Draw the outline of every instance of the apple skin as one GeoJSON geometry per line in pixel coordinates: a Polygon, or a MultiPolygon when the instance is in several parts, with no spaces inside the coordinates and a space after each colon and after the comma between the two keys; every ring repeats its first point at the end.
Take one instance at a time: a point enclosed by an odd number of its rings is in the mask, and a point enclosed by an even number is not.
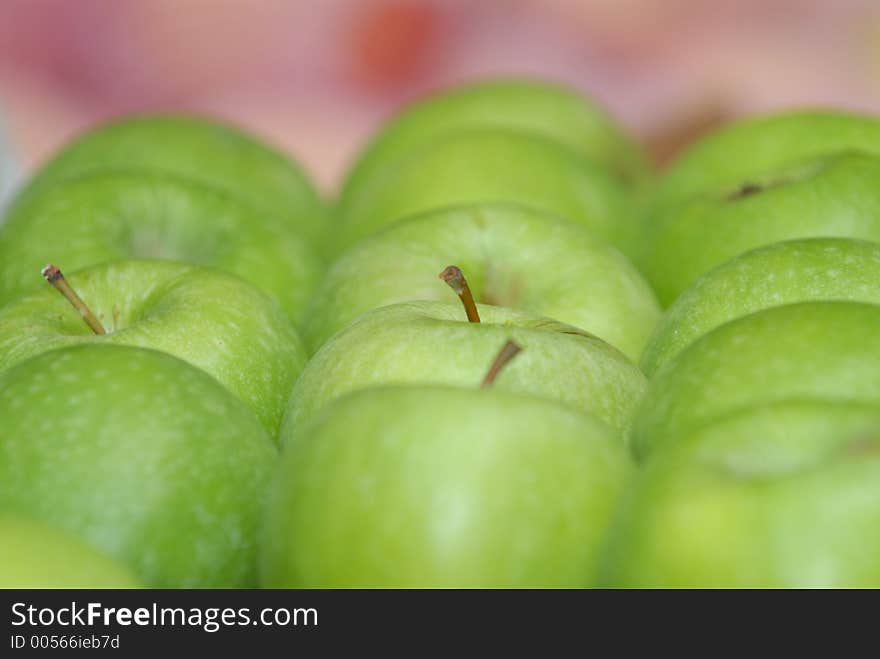
{"type": "Polygon", "coordinates": [[[602,564],[601,585],[621,587],[880,587],[880,406],[845,402],[805,400],[779,402],[736,412],[702,429],[651,459],[625,494],[609,534],[602,564]]]}
{"type": "Polygon", "coordinates": [[[667,170],[655,193],[654,206],[663,209],[683,204],[708,193],[721,194],[738,189],[745,183],[775,178],[776,174],[835,154],[861,152],[880,156],[880,121],[874,116],[830,110],[797,110],[747,118],[730,124],[690,145],[667,170]]]}
{"type": "Polygon", "coordinates": [[[312,357],[293,389],[282,425],[281,438],[311,418],[330,401],[352,391],[382,384],[440,384],[476,387],[506,340],[513,339],[524,349],[504,370],[492,388],[559,400],[598,417],[622,436],[647,385],[643,373],[614,347],[583,331],[547,318],[498,307],[478,305],[482,323],[468,323],[460,303],[422,302],[395,304],[368,312],[337,334],[312,357]]]}
{"type": "Polygon", "coordinates": [[[508,130],[483,128],[460,131],[425,144],[408,152],[406,157],[380,169],[358,192],[345,198],[339,208],[337,246],[339,252],[367,236],[406,217],[448,206],[488,202],[510,202],[549,212],[585,226],[629,256],[637,253],[642,236],[641,219],[626,187],[601,165],[559,143],[535,134],[508,130]]]}
{"type": "Polygon", "coordinates": [[[286,437],[286,445],[267,508],[260,554],[260,581],[264,587],[579,587],[591,586],[596,578],[597,555],[614,506],[631,473],[631,464],[624,446],[603,423],[555,402],[493,389],[483,390],[434,386],[376,387],[340,399],[311,424],[286,437]]]}
{"type": "Polygon", "coordinates": [[[797,302],[827,300],[847,300],[880,304],[880,244],[848,239],[819,238],[780,242],[745,253],[708,272],[687,289],[663,315],[642,355],[641,368],[650,377],[664,363],[705,333],[727,322],[763,309],[797,302]]]}
{"type": "Polygon", "coordinates": [[[328,226],[327,212],[314,187],[301,169],[288,158],[239,128],[204,117],[176,115],[143,115],[130,117],[98,126],[74,139],[56,154],[30,182],[23,194],[36,194],[65,180],[99,172],[130,171],[171,175],[192,180],[216,189],[261,213],[277,216],[314,244],[322,242],[328,226]]]}
{"type": "Polygon", "coordinates": [[[129,570],[100,553],[70,534],[19,516],[0,513],[0,588],[32,589],[61,588],[123,588],[128,589],[141,587],[139,581],[129,570]]]}
{"type": "Polygon", "coordinates": [[[307,359],[301,340],[276,301],[244,281],[222,271],[164,261],[120,261],[98,265],[64,276],[97,316],[109,333],[95,336],[71,304],[46,283],[43,290],[19,298],[0,309],[0,371],[37,354],[57,348],[85,343],[130,345],[164,351],[205,370],[239,398],[255,413],[271,436],[276,437],[287,398],[307,359]]]}
{"type": "Polygon", "coordinates": [[[342,189],[341,198],[356,197],[369,180],[380,173],[381,169],[402,159],[410,152],[425,144],[459,131],[477,128],[504,128],[534,133],[556,141],[602,164],[626,182],[636,183],[644,180],[650,169],[646,155],[605,110],[591,99],[572,89],[545,81],[525,79],[495,79],[482,81],[447,90],[411,104],[388,121],[365,148],[351,169],[342,189]]]}
{"type": "Polygon", "coordinates": [[[657,371],[632,423],[631,444],[638,457],[665,450],[677,440],[736,411],[776,401],[793,400],[822,401],[847,401],[880,407],[880,306],[855,302],[825,301],[800,303],[766,309],[730,322],[715,329],[693,343],[657,371]]]}
{"type": "Polygon", "coordinates": [[[35,275],[49,260],[71,272],[100,262],[131,258],[152,258],[181,261],[220,268],[239,276],[277,298],[290,318],[297,322],[324,269],[314,248],[281,220],[255,211],[216,189],[165,174],[127,173],[97,173],[61,182],[38,193],[22,195],[9,210],[5,224],[0,227],[0,306],[23,293],[39,288],[42,283],[35,275]]]}
{"type": "Polygon", "coordinates": [[[277,463],[277,449],[250,410],[209,375],[163,352],[117,345],[83,345],[46,352],[0,373],[0,510],[25,516],[68,531],[129,568],[149,587],[167,588],[252,587],[256,579],[256,534],[269,480],[277,463]]]}
{"type": "Polygon", "coordinates": [[[334,263],[316,292],[303,325],[303,333],[313,352],[344,325],[370,309],[411,300],[454,300],[454,293],[437,279],[437,273],[448,263],[462,268],[476,300],[551,317],[586,330],[612,344],[633,359],[637,359],[661,313],[652,290],[627,259],[583,228],[544,213],[511,204],[483,204],[442,209],[395,225],[359,243],[334,263]]]}
{"type": "Polygon", "coordinates": [[[674,163],[657,187],[642,243],[644,252],[634,259],[653,285],[664,307],[672,303],[691,283],[708,270],[748,250],[778,241],[814,237],[845,237],[880,241],[880,122],[876,118],[835,112],[798,112],[751,119],[734,124],[696,143],[674,163]]]}

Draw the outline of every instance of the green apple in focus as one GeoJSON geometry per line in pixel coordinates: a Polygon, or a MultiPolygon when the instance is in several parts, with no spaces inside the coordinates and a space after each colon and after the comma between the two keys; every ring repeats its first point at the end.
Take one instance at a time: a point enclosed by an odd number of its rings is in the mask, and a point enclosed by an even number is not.
{"type": "Polygon", "coordinates": [[[654,376],[632,424],[631,441],[634,450],[639,457],[664,450],[678,440],[733,413],[777,401],[848,402],[880,407],[880,305],[839,301],[801,303],[769,308],[727,323],[706,334],[661,367],[654,376]]]}
{"type": "Polygon", "coordinates": [[[165,174],[191,180],[213,188],[260,213],[276,216],[284,220],[289,228],[315,245],[322,243],[327,229],[326,210],[313,185],[298,165],[257,138],[236,127],[206,117],[175,115],[143,115],[125,118],[92,128],[67,144],[45,165],[29,183],[23,194],[37,194],[66,180],[91,174],[120,172],[165,174]]]}
{"type": "Polygon", "coordinates": [[[153,350],[115,345],[80,345],[43,353],[0,372],[0,511],[19,514],[68,531],[132,570],[146,586],[162,588],[254,587],[255,581],[257,528],[269,480],[277,463],[277,450],[251,411],[208,374],[170,355],[153,350]]]}
{"type": "Polygon", "coordinates": [[[361,188],[384,167],[402,159],[414,149],[452,133],[475,128],[505,128],[535,133],[558,142],[602,164],[624,181],[635,184],[643,180],[650,169],[646,155],[605,110],[593,100],[573,89],[539,80],[521,79],[496,79],[477,82],[446,90],[413,103],[389,120],[365,148],[351,169],[341,192],[342,199],[358,195],[361,188]]]}
{"type": "Polygon", "coordinates": [[[312,245],[284,221],[251,208],[218,189],[197,182],[165,174],[124,172],[90,174],[56,183],[32,194],[22,194],[10,208],[4,225],[0,226],[0,305],[43,284],[34,277],[50,258],[70,272],[106,261],[134,258],[173,260],[220,268],[241,277],[276,298],[290,318],[297,322],[324,268],[312,245]]]}
{"type": "Polygon", "coordinates": [[[330,268],[314,297],[303,325],[304,337],[313,351],[349,322],[369,310],[394,303],[416,300],[451,300],[451,292],[437,281],[436,272],[447,263],[455,263],[465,271],[476,301],[527,311],[580,327],[615,346],[636,361],[660,316],[659,306],[649,286],[625,257],[580,227],[545,213],[512,204],[476,204],[434,211],[393,226],[365,240],[347,252],[330,268]]]}
{"type": "Polygon", "coordinates": [[[510,202],[548,212],[582,225],[629,256],[638,252],[642,237],[641,219],[629,191],[623,183],[601,165],[564,145],[539,135],[506,129],[481,128],[458,131],[408,151],[406,157],[381,169],[355,194],[346,197],[339,208],[339,225],[335,244],[338,252],[381,229],[409,216],[449,206],[488,202],[510,202]]]}
{"type": "Polygon", "coordinates": [[[0,309],[0,371],[37,354],[60,347],[86,343],[108,343],[150,348],[166,352],[207,371],[254,412],[271,436],[276,437],[287,398],[307,359],[298,335],[275,300],[239,278],[217,270],[164,261],[119,261],[93,266],[65,277],[104,327],[106,334],[95,334],[65,298],[44,282],[44,289],[16,299],[0,309]]]}
{"type": "Polygon", "coordinates": [[[8,589],[83,588],[95,589],[112,588],[140,588],[140,583],[130,571],[70,534],[19,516],[0,513],[0,588],[8,589]]]}
{"type": "Polygon", "coordinates": [[[480,381],[486,366],[509,337],[524,348],[522,355],[507,367],[494,385],[495,390],[522,393],[560,401],[597,416],[621,437],[647,385],[643,373],[616,348],[580,329],[544,317],[500,307],[478,305],[481,322],[469,322],[460,304],[423,301],[390,305],[366,313],[329,340],[310,360],[293,389],[282,425],[281,440],[317,414],[326,404],[348,392],[384,384],[438,384],[468,386],[480,381]]]}
{"type": "Polygon", "coordinates": [[[615,504],[630,475],[631,465],[625,447],[604,424],[556,402],[494,389],[469,389],[438,386],[378,387],[351,394],[333,403],[311,424],[300,427],[284,438],[286,446],[268,504],[260,551],[260,582],[265,587],[587,587],[595,583],[598,553],[615,504]]]}
{"type": "Polygon", "coordinates": [[[880,405],[807,400],[778,402],[735,412],[680,440],[650,460],[625,495],[610,532],[603,561],[602,584],[606,586],[641,587],[880,587],[880,405]]]}
{"type": "Polygon", "coordinates": [[[809,237],[841,237],[880,241],[880,121],[874,118],[834,113],[793,113],[747,120],[726,128],[693,145],[671,168],[659,185],[643,242],[644,252],[636,260],[657,292],[662,304],[667,307],[697,278],[714,267],[746,251],[775,242],[809,237]]]}
{"type": "Polygon", "coordinates": [[[880,304],[880,244],[850,239],[818,238],[775,243],[743,254],[706,273],[685,291],[665,313],[645,349],[641,361],[642,370],[650,377],[660,366],[705,333],[727,322],[765,308],[804,301],[847,300],[880,304]]]}

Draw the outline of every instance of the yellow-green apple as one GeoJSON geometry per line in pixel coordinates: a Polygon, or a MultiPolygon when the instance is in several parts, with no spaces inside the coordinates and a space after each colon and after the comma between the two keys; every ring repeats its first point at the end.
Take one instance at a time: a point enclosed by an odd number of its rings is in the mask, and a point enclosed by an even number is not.
{"type": "Polygon", "coordinates": [[[149,587],[250,587],[256,580],[256,533],[269,481],[277,462],[277,450],[254,414],[207,373],[163,352],[127,346],[91,344],[62,348],[41,354],[0,372],[0,510],[24,516],[66,530],[131,569],[149,587]]]}
{"type": "Polygon", "coordinates": [[[737,190],[744,183],[760,184],[760,178],[797,165],[815,161],[836,153],[857,152],[880,155],[880,121],[874,116],[827,109],[782,111],[778,113],[748,117],[729,124],[689,146],[668,169],[656,193],[655,204],[663,209],[680,204],[710,191],[737,190]]]}
{"type": "Polygon", "coordinates": [[[672,303],[691,283],[708,270],[750,249],[784,240],[814,237],[846,237],[880,241],[880,120],[871,117],[832,112],[797,112],[745,120],[727,127],[695,144],[673,165],[659,186],[642,243],[645,252],[637,260],[654,286],[664,307],[672,303]]]}
{"type": "Polygon", "coordinates": [[[0,513],[0,588],[32,589],[39,588],[137,588],[141,585],[131,571],[99,552],[71,534],[17,515],[0,513]]]}
{"type": "Polygon", "coordinates": [[[453,205],[481,202],[511,202],[552,213],[585,226],[629,255],[637,253],[643,232],[636,204],[625,185],[601,164],[564,145],[538,134],[499,128],[472,128],[453,133],[408,151],[404,157],[381,168],[357,192],[345,197],[339,207],[338,230],[334,240],[338,252],[365,237],[408,216],[453,205]]]}
{"type": "Polygon", "coordinates": [[[106,261],[131,258],[174,260],[216,267],[236,274],[274,296],[292,319],[298,320],[323,267],[314,247],[282,218],[270,215],[241,202],[224,191],[204,183],[163,173],[121,169],[95,172],[61,181],[30,194],[22,194],[10,208],[4,225],[0,226],[0,305],[41,285],[33,276],[51,259],[72,271],[106,261]]]}
{"type": "Polygon", "coordinates": [[[642,372],[616,348],[582,330],[544,317],[500,307],[478,305],[479,322],[470,322],[459,304],[424,301],[391,305],[368,312],[331,338],[310,360],[293,389],[282,425],[282,439],[311,418],[329,402],[348,392],[382,384],[440,384],[468,386],[479,379],[483,369],[508,337],[525,347],[522,356],[509,366],[495,384],[495,389],[530,394],[556,400],[596,415],[620,435],[626,430],[631,415],[647,384],[642,372]]]}
{"type": "Polygon", "coordinates": [[[326,211],[312,183],[298,165],[254,136],[234,126],[205,117],[177,115],[141,115],[118,120],[92,128],[63,147],[32,180],[23,194],[35,194],[66,180],[100,172],[137,172],[173,175],[209,186],[262,214],[274,215],[285,220],[289,227],[316,244],[321,242],[327,229],[326,211]]]}
{"type": "Polygon", "coordinates": [[[880,244],[852,239],[817,238],[779,242],[747,252],[709,271],[688,288],[664,314],[644,351],[641,361],[642,370],[650,377],[660,366],[705,333],[729,321],[769,307],[805,301],[832,300],[848,300],[880,304],[880,244]]]}
{"type": "Polygon", "coordinates": [[[297,333],[275,300],[241,279],[218,270],[163,261],[117,261],[90,267],[67,276],[57,273],[94,314],[103,333],[94,333],[69,303],[46,283],[41,291],[25,295],[0,308],[0,370],[47,350],[84,343],[106,343],[136,346],[164,351],[203,369],[231,391],[255,413],[271,436],[275,438],[289,393],[307,358],[297,333]]]}
{"type": "Polygon", "coordinates": [[[840,301],[795,303],[766,309],[727,323],[706,334],[661,367],[656,373],[633,421],[631,439],[633,448],[640,457],[665,450],[669,445],[729,415],[757,406],[780,401],[844,401],[880,407],[880,305],[840,301]]]}
{"type": "Polygon", "coordinates": [[[467,274],[477,302],[519,309],[560,320],[598,335],[636,361],[661,313],[652,290],[626,258],[616,250],[592,236],[588,230],[548,214],[512,204],[475,204],[434,211],[398,224],[354,246],[333,265],[316,292],[302,326],[306,341],[313,351],[345,325],[368,310],[393,303],[415,300],[450,300],[450,291],[438,284],[435,273],[447,263],[457,263],[467,274]]]}
{"type": "Polygon", "coordinates": [[[624,497],[615,519],[604,554],[601,582],[605,586],[651,587],[880,587],[880,405],[836,400],[804,400],[788,400],[737,410],[703,427],[651,458],[624,497]]]}
{"type": "Polygon", "coordinates": [[[348,175],[341,194],[342,199],[357,195],[359,190],[383,168],[403,158],[414,149],[461,130],[485,127],[507,128],[535,133],[554,140],[597,161],[626,181],[637,182],[644,179],[649,169],[647,158],[641,149],[599,104],[575,90],[557,84],[523,78],[485,80],[446,90],[411,104],[389,120],[364,149],[348,175]]]}
{"type": "Polygon", "coordinates": [[[581,587],[595,584],[598,553],[619,494],[626,484],[632,468],[625,447],[602,422],[556,402],[501,390],[422,385],[372,388],[348,395],[331,405],[312,422],[286,435],[282,462],[271,493],[261,539],[260,580],[264,587],[581,587]]]}

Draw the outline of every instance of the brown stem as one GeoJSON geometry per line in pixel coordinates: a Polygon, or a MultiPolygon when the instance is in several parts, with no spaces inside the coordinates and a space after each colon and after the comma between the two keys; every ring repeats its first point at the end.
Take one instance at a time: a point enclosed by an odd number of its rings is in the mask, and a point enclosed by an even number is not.
{"type": "Polygon", "coordinates": [[[491,386],[503,368],[518,354],[522,351],[522,347],[512,340],[508,340],[500,350],[485,376],[481,384],[481,388],[486,388],[491,386]]]}
{"type": "Polygon", "coordinates": [[[439,277],[447,283],[460,298],[464,307],[469,322],[480,323],[480,317],[473,297],[467,282],[461,270],[456,266],[450,265],[441,272],[439,277]]]}
{"type": "Polygon", "coordinates": [[[42,276],[62,294],[80,314],[86,323],[96,335],[103,335],[107,333],[98,319],[70,285],[65,278],[63,274],[57,266],[49,263],[41,272],[42,276]]]}

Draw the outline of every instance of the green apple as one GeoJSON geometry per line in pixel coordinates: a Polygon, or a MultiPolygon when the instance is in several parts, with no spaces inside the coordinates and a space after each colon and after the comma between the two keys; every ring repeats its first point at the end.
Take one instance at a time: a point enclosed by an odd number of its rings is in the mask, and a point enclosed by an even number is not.
{"type": "Polygon", "coordinates": [[[266,587],[581,587],[595,583],[598,552],[617,499],[632,469],[624,446],[604,424],[556,402],[489,388],[483,390],[437,386],[377,387],[351,394],[331,405],[313,424],[298,428],[286,440],[286,446],[269,501],[260,549],[260,581],[266,587]]]}
{"type": "Polygon", "coordinates": [[[847,401],[880,407],[880,305],[838,301],[801,303],[769,308],[724,324],[700,338],[657,371],[632,425],[631,442],[638,456],[645,456],[735,412],[775,401],[847,401]]]}
{"type": "Polygon", "coordinates": [[[450,300],[450,291],[437,281],[436,272],[447,263],[457,263],[466,273],[477,301],[528,311],[580,327],[612,344],[633,359],[637,359],[661,313],[652,291],[632,265],[617,251],[594,237],[585,229],[542,212],[511,204],[477,204],[440,210],[397,224],[358,244],[339,259],[329,271],[315,295],[303,325],[304,338],[314,351],[339,329],[369,309],[411,300],[450,300]]]}
{"type": "Polygon", "coordinates": [[[880,241],[880,121],[872,118],[826,113],[797,113],[738,123],[698,143],[675,163],[660,185],[642,245],[646,248],[637,261],[652,283],[664,307],[672,303],[693,281],[710,269],[750,249],[784,240],[814,237],[844,237],[880,241]]]}
{"type": "Polygon", "coordinates": [[[249,587],[255,584],[257,528],[269,481],[277,462],[277,449],[252,412],[208,374],[160,351],[116,345],[80,345],[43,353],[0,372],[0,508],[69,531],[132,570],[149,587],[249,587]]]}
{"type": "Polygon", "coordinates": [[[287,221],[290,227],[317,244],[321,242],[327,229],[326,212],[312,184],[300,168],[286,157],[240,129],[211,119],[193,116],[144,115],[126,118],[96,127],[69,143],[45,165],[29,184],[24,194],[36,194],[65,180],[99,172],[133,172],[165,174],[192,180],[213,188],[263,214],[275,215],[287,221]]]}
{"type": "Polygon", "coordinates": [[[66,278],[97,317],[107,334],[94,334],[70,303],[45,283],[44,289],[19,298],[0,308],[0,371],[34,355],[60,347],[85,343],[109,343],[151,348],[172,354],[206,371],[237,396],[255,413],[271,436],[275,438],[288,396],[307,359],[300,339],[276,301],[244,281],[222,271],[164,261],[120,261],[91,266],[66,278]]]}
{"type": "Polygon", "coordinates": [[[479,305],[480,323],[468,322],[460,304],[423,301],[390,305],[367,313],[339,332],[312,357],[293,389],[282,425],[282,438],[311,418],[329,402],[351,391],[382,384],[442,384],[468,386],[479,380],[486,365],[509,337],[525,348],[523,355],[505,370],[494,388],[559,400],[596,415],[620,434],[624,433],[632,413],[647,386],[642,372],[615,348],[584,331],[547,318],[500,307],[479,305]]]}
{"type": "Polygon", "coordinates": [[[745,184],[758,184],[764,179],[774,180],[776,173],[813,162],[819,162],[826,157],[847,152],[862,152],[880,156],[880,121],[874,116],[831,110],[797,110],[746,118],[730,124],[690,145],[667,170],[656,193],[655,204],[662,208],[683,204],[704,194],[737,191],[745,184]]]}
{"type": "Polygon", "coordinates": [[[543,81],[524,79],[497,79],[482,81],[451,89],[413,103],[388,121],[363,151],[351,170],[342,190],[341,197],[357,196],[360,189],[383,168],[403,158],[414,149],[461,130],[486,127],[506,128],[535,133],[554,140],[600,163],[626,181],[637,182],[644,179],[649,169],[647,157],[640,148],[595,101],[572,89],[543,81]]]}
{"type": "Polygon", "coordinates": [[[323,268],[314,248],[281,220],[240,203],[222,191],[193,181],[164,174],[122,171],[90,174],[60,182],[34,194],[24,194],[10,207],[5,224],[0,227],[0,305],[43,284],[33,277],[50,259],[72,271],[109,260],[133,258],[152,258],[182,261],[221,268],[236,274],[274,296],[293,320],[298,320],[323,268]]]}
{"type": "Polygon", "coordinates": [[[747,252],[709,271],[688,288],[664,314],[642,355],[641,368],[649,377],[663,364],[705,333],[731,320],[769,307],[812,300],[848,300],[880,304],[880,244],[848,239],[818,238],[780,242],[747,252]]]}
{"type": "Polygon", "coordinates": [[[601,165],[564,145],[539,135],[507,129],[478,128],[459,131],[408,151],[406,157],[383,168],[370,178],[359,191],[344,198],[340,207],[338,233],[335,238],[338,251],[408,216],[448,206],[479,202],[507,201],[553,213],[585,226],[629,255],[636,253],[642,234],[641,222],[633,200],[624,184],[601,165]]]}
{"type": "Polygon", "coordinates": [[[30,589],[39,588],[136,588],[141,586],[134,575],[126,568],[92,548],[76,537],[62,531],[19,516],[0,513],[0,588],[30,589]]]}
{"type": "Polygon", "coordinates": [[[611,530],[602,567],[602,585],[637,587],[880,587],[880,405],[864,405],[852,402],[804,400],[778,402],[734,412],[685,438],[651,460],[625,495],[611,530]]]}

